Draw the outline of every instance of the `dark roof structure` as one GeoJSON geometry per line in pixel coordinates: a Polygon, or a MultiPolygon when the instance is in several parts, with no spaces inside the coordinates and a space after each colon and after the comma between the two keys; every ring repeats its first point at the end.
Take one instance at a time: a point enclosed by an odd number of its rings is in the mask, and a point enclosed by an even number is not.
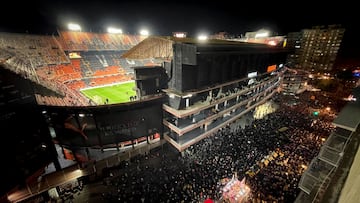
{"type": "Polygon", "coordinates": [[[348,103],[341,111],[337,117],[338,118],[334,119],[333,123],[335,126],[343,128],[353,132],[357,129],[360,123],[360,86],[354,88],[352,92],[355,99],[356,97],[358,101],[353,101],[348,103]]]}
{"type": "Polygon", "coordinates": [[[251,43],[236,41],[216,39],[200,40],[192,38],[179,38],[168,36],[152,36],[145,39],[122,55],[123,58],[134,59],[157,58],[166,60],[170,60],[173,56],[173,44],[179,43],[184,44],[192,45],[196,46],[198,52],[208,52],[206,53],[215,52],[220,53],[222,52],[227,54],[236,53],[253,53],[251,52],[258,53],[262,51],[267,52],[288,52],[287,48],[273,46],[265,44],[255,43],[251,43]]]}
{"type": "Polygon", "coordinates": [[[342,109],[337,118],[334,119],[333,124],[338,127],[349,130],[355,132],[358,127],[360,123],[360,106],[358,102],[352,102],[354,103],[349,103],[342,109]]]}

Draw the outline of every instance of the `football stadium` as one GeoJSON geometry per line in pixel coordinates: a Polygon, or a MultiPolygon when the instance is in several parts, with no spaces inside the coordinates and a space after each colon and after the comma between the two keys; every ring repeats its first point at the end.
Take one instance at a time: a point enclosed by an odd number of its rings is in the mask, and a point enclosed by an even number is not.
{"type": "Polygon", "coordinates": [[[175,202],[229,202],[294,201],[299,192],[298,181],[323,142],[318,136],[313,135],[308,138],[299,139],[302,133],[291,126],[302,122],[291,112],[297,107],[285,105],[288,101],[280,96],[284,81],[289,75],[286,60],[290,50],[280,44],[276,46],[260,43],[251,43],[212,38],[200,39],[172,36],[153,36],[61,30],[52,35],[36,35],[25,33],[0,33],[0,54],[2,97],[2,132],[11,132],[11,145],[4,148],[3,154],[11,151],[11,156],[16,157],[16,169],[2,176],[9,184],[4,190],[3,202],[44,202],[52,200],[67,202],[74,198],[74,194],[80,194],[85,184],[101,177],[106,188],[101,194],[101,201],[165,202],[169,200],[175,202]],[[114,172],[127,167],[131,172],[122,174],[114,172]],[[269,177],[270,172],[279,169],[286,172],[279,171],[275,177],[269,177]],[[316,143],[300,149],[295,147],[309,142],[316,143]],[[162,166],[145,165],[149,159],[162,166]],[[294,148],[301,156],[291,152],[294,148]],[[154,180],[152,176],[159,176],[159,180],[154,180]]]}

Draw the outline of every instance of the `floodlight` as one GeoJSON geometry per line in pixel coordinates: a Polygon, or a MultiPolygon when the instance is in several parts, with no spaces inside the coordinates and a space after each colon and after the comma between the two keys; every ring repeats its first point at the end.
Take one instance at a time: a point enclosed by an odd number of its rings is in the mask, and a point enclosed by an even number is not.
{"type": "Polygon", "coordinates": [[[81,31],[81,28],[79,24],[69,23],[68,25],[68,29],[74,31],[81,31]]]}
{"type": "Polygon", "coordinates": [[[148,36],[149,35],[149,31],[144,29],[140,30],[140,35],[144,36],[148,36]]]}
{"type": "Polygon", "coordinates": [[[269,32],[259,32],[261,33],[256,33],[255,35],[255,39],[256,38],[268,37],[269,36],[269,32]]]}
{"type": "Polygon", "coordinates": [[[117,34],[122,34],[123,33],[121,29],[112,27],[108,27],[107,30],[108,33],[117,34]]]}
{"type": "Polygon", "coordinates": [[[200,34],[198,37],[198,40],[203,41],[207,40],[208,38],[208,36],[204,34],[200,34]]]}

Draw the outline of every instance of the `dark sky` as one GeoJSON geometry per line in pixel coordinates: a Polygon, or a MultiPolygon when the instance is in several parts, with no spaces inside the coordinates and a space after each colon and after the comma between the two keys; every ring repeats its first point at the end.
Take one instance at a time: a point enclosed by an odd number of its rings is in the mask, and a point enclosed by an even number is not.
{"type": "Polygon", "coordinates": [[[174,31],[186,31],[191,37],[200,32],[211,34],[221,31],[225,31],[231,34],[244,34],[248,31],[255,31],[262,28],[268,28],[281,35],[285,35],[289,32],[297,31],[317,25],[340,24],[346,29],[343,52],[350,56],[360,56],[359,48],[360,44],[357,39],[360,18],[355,3],[351,3],[338,1],[333,3],[326,1],[324,3],[306,0],[300,1],[289,1],[283,2],[252,0],[243,1],[201,0],[164,1],[126,0],[98,0],[80,1],[61,0],[19,1],[11,0],[6,8],[2,9],[0,19],[0,31],[40,34],[50,34],[55,33],[57,28],[64,29],[68,21],[79,23],[84,31],[103,32],[108,25],[121,27],[125,33],[136,34],[141,27],[146,27],[153,35],[169,35],[174,31]]]}

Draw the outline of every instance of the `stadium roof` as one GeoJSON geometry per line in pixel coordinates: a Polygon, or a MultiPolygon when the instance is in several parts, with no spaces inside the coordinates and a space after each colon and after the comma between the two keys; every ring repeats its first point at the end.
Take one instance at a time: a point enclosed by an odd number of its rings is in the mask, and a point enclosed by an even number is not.
{"type": "Polygon", "coordinates": [[[145,39],[138,44],[122,55],[123,58],[136,59],[157,58],[161,59],[170,60],[173,56],[173,44],[177,43],[190,44],[195,45],[198,51],[214,52],[214,51],[219,53],[224,52],[228,53],[233,52],[238,52],[249,53],[256,50],[257,53],[262,50],[267,52],[272,51],[287,51],[287,49],[285,48],[276,47],[264,44],[242,42],[236,41],[216,39],[209,39],[202,41],[197,39],[191,38],[178,38],[170,36],[152,36],[145,39]]]}
{"type": "Polygon", "coordinates": [[[171,39],[164,37],[157,37],[153,36],[145,39],[122,55],[122,58],[136,59],[157,58],[168,60],[172,58],[173,53],[172,48],[173,41],[171,39]]]}

